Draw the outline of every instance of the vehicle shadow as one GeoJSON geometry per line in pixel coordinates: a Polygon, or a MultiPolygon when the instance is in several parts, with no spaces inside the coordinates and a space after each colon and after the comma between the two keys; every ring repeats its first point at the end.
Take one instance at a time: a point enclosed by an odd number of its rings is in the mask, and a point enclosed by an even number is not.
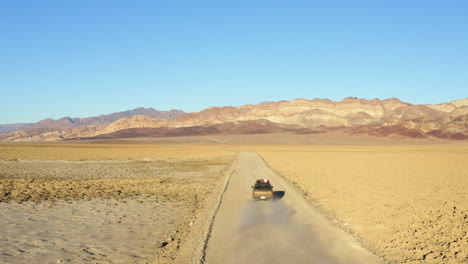
{"type": "Polygon", "coordinates": [[[274,191],[273,194],[273,199],[278,200],[283,198],[285,194],[285,191],[274,191]]]}

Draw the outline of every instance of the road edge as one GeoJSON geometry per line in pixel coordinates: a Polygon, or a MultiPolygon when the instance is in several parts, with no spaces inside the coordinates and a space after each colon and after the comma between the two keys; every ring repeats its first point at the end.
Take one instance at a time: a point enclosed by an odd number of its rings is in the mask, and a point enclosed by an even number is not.
{"type": "Polygon", "coordinates": [[[200,238],[200,242],[198,246],[193,253],[192,264],[201,264],[205,263],[206,251],[208,242],[210,238],[213,227],[214,220],[221,204],[225,192],[232,175],[234,172],[238,162],[238,155],[226,173],[224,181],[221,182],[219,188],[216,188],[216,190],[220,190],[217,193],[215,202],[205,211],[206,215],[197,219],[203,224],[200,238]]]}

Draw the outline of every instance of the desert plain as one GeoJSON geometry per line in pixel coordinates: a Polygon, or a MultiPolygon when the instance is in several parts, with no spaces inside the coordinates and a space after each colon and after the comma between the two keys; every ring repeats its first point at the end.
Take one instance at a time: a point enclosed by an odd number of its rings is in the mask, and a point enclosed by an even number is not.
{"type": "MultiPolygon", "coordinates": [[[[0,149],[0,227],[0,263],[172,263],[181,251],[181,245],[197,247],[199,236],[205,222],[202,212],[206,203],[213,195],[213,191],[235,156],[232,152],[224,151],[205,146],[176,146],[96,144],[1,144],[0,149]]],[[[178,263],[187,263],[191,260],[178,257],[178,263]]]]}
{"type": "Polygon", "coordinates": [[[0,263],[201,263],[197,253],[206,241],[206,233],[232,166],[239,151],[257,153],[270,168],[294,187],[311,206],[338,228],[350,234],[364,247],[387,263],[468,263],[468,145],[441,142],[392,144],[391,141],[377,141],[365,146],[365,139],[359,139],[359,144],[347,145],[331,140],[324,144],[301,144],[287,144],[290,140],[283,140],[280,144],[258,143],[257,135],[229,141],[225,137],[205,139],[201,143],[194,139],[170,139],[165,142],[137,140],[118,145],[114,142],[76,143],[0,144],[0,263]]]}
{"type": "MultiPolygon", "coordinates": [[[[468,263],[468,146],[393,146],[389,145],[361,146],[343,145],[339,146],[258,146],[254,149],[272,169],[303,191],[309,201],[334,223],[355,236],[370,250],[389,263],[468,263]]],[[[250,146],[244,150],[254,150],[250,146]]]]}

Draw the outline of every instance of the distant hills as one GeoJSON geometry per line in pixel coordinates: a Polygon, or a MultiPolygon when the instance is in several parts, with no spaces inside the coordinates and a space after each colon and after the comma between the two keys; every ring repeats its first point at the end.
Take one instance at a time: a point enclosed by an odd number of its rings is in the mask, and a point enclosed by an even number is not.
{"type": "Polygon", "coordinates": [[[53,128],[68,127],[91,126],[100,126],[109,124],[119,119],[127,117],[131,117],[137,115],[143,115],[151,117],[166,118],[174,118],[186,113],[180,110],[160,111],[156,110],[152,108],[145,108],[142,107],[131,110],[93,117],[83,118],[76,118],[64,117],[56,120],[50,118],[42,120],[36,123],[2,124],[4,125],[0,125],[0,133],[4,133],[22,129],[35,128],[53,128]]]}
{"type": "Polygon", "coordinates": [[[244,134],[277,133],[283,132],[301,134],[326,133],[330,131],[342,131],[349,134],[363,134],[382,137],[390,136],[416,138],[440,138],[456,140],[468,140],[468,98],[435,105],[413,105],[394,98],[383,100],[376,99],[370,100],[348,97],[341,101],[333,101],[325,99],[298,99],[289,101],[265,102],[255,105],[246,105],[238,107],[211,107],[197,113],[186,113],[176,110],[162,112],[152,109],[139,108],[134,110],[103,116],[81,119],[44,120],[29,127],[21,127],[17,130],[0,134],[0,141],[50,141],[76,139],[108,139],[142,137],[159,137],[222,134],[244,134]]]}

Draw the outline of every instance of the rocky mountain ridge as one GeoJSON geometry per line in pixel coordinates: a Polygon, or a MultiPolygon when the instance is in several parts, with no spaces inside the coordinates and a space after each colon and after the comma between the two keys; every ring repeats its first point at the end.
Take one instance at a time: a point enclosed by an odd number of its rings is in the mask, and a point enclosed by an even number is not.
{"type": "Polygon", "coordinates": [[[289,101],[267,102],[256,105],[246,105],[238,107],[211,107],[199,112],[184,114],[174,118],[160,118],[143,115],[136,115],[119,119],[107,125],[81,127],[69,127],[58,129],[47,128],[28,130],[21,130],[0,135],[0,140],[9,141],[42,141],[76,139],[139,137],[156,137],[213,134],[241,134],[286,132],[304,134],[325,133],[332,130],[341,130],[350,134],[366,134],[374,136],[397,136],[417,138],[433,137],[460,140],[468,140],[468,98],[435,105],[413,105],[394,98],[383,100],[376,99],[370,100],[349,97],[337,102],[326,99],[297,99],[289,101]]]}
{"type": "Polygon", "coordinates": [[[143,115],[151,117],[168,118],[174,118],[186,113],[181,110],[159,111],[152,108],[146,108],[140,107],[135,109],[92,117],[82,118],[75,118],[65,117],[58,119],[54,119],[48,118],[35,123],[0,124],[0,134],[22,129],[37,128],[55,128],[68,127],[91,126],[100,126],[109,124],[119,119],[126,117],[131,117],[137,115],[143,115]]]}

